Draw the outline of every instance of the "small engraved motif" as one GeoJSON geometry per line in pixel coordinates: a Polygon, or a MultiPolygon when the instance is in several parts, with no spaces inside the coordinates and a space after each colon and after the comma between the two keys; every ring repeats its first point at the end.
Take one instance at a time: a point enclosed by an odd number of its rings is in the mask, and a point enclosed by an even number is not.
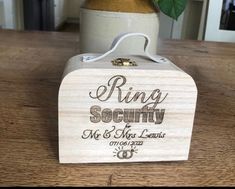
{"type": "Polygon", "coordinates": [[[116,148],[114,152],[112,153],[114,153],[114,157],[116,157],[122,160],[125,159],[131,159],[133,157],[134,153],[137,153],[138,149],[137,151],[136,146],[132,146],[131,149],[125,150],[124,151],[124,147],[120,147],[116,148]]]}

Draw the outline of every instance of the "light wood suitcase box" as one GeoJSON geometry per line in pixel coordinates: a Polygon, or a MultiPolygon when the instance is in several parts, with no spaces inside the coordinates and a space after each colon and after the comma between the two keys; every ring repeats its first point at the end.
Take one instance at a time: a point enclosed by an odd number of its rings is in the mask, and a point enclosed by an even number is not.
{"type": "Polygon", "coordinates": [[[190,147],[197,97],[197,89],[193,79],[167,59],[162,57],[150,55],[148,52],[148,47],[150,40],[145,34],[137,33],[129,33],[120,36],[115,40],[110,51],[103,55],[85,54],[76,56],[70,59],[65,69],[59,92],[59,157],[60,163],[106,163],[172,161],[188,160],[190,147]],[[144,47],[145,56],[115,55],[114,51],[122,40],[132,36],[140,36],[146,38],[145,49],[144,47]]]}

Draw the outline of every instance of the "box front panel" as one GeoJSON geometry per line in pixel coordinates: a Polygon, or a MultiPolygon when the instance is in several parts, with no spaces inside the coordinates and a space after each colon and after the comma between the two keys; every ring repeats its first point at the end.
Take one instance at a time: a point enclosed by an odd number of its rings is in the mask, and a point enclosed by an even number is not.
{"type": "Polygon", "coordinates": [[[90,70],[76,72],[70,75],[62,85],[59,100],[59,143],[60,159],[61,163],[82,163],[115,162],[132,162],[155,161],[186,160],[188,156],[194,116],[196,100],[196,91],[194,83],[189,81],[187,77],[180,72],[154,71],[149,71],[140,70],[136,71],[124,70],[90,70]]]}

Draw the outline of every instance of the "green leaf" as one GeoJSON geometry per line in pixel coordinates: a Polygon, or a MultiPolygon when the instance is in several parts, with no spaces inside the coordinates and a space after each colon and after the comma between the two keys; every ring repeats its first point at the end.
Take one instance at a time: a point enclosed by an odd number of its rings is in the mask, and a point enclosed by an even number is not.
{"type": "Polygon", "coordinates": [[[158,6],[163,13],[172,18],[176,20],[177,20],[180,15],[182,14],[186,7],[187,1],[188,0],[153,0],[153,4],[154,2],[155,6],[158,6]]]}

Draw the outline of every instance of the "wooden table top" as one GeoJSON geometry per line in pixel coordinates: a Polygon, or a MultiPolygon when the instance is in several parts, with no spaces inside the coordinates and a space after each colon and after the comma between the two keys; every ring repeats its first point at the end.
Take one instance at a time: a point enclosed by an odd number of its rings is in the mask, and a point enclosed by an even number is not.
{"type": "Polygon", "coordinates": [[[0,144],[0,186],[125,186],[235,186],[235,51],[235,44],[193,41],[181,41],[167,40],[159,42],[159,54],[167,57],[195,79],[199,93],[198,101],[189,160],[182,162],[111,164],[81,165],[61,165],[58,161],[58,149],[57,98],[60,81],[64,66],[68,59],[79,52],[79,38],[78,33],[20,32],[1,30],[0,35],[0,144]]]}

